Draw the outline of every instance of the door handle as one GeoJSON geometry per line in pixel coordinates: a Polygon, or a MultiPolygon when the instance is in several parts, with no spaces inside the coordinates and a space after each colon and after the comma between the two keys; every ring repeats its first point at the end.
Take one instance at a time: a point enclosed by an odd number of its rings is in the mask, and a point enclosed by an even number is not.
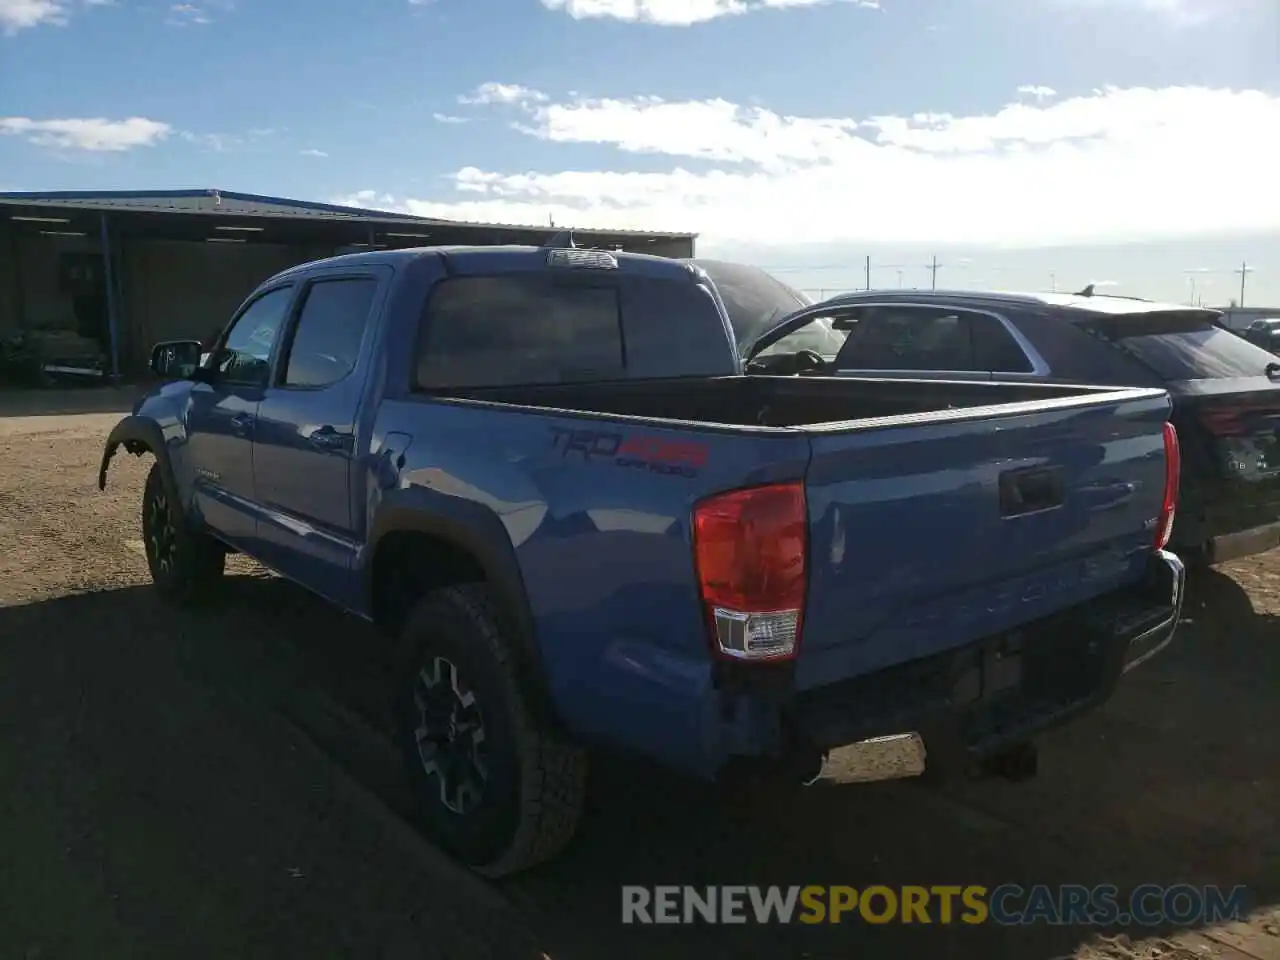
{"type": "Polygon", "coordinates": [[[312,445],[322,450],[329,451],[336,451],[345,449],[351,434],[337,432],[332,426],[325,425],[312,432],[308,438],[312,445]]]}
{"type": "Polygon", "coordinates": [[[231,419],[232,430],[239,435],[247,434],[252,428],[255,419],[252,414],[244,413],[235,414],[231,419]]]}

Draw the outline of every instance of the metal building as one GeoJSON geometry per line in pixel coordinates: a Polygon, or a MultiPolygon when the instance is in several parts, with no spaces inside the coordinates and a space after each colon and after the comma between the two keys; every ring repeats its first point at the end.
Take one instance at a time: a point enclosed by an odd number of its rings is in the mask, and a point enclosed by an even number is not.
{"type": "MultiPolygon", "coordinates": [[[[94,356],[107,375],[131,374],[145,369],[151,343],[170,338],[204,339],[223,325],[256,284],[287,266],[352,250],[450,244],[541,244],[558,228],[447,221],[378,211],[216,190],[24,193],[0,193],[0,340],[23,333],[47,363],[86,366],[94,356]]],[[[693,256],[695,235],[630,231],[574,231],[577,243],[673,257],[693,256]]]]}

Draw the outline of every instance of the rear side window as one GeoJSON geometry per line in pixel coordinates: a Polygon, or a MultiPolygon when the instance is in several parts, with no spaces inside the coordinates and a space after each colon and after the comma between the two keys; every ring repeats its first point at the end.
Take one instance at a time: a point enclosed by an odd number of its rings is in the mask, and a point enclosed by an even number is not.
{"type": "Polygon", "coordinates": [[[619,379],[625,374],[618,294],[614,286],[567,282],[539,274],[530,276],[465,277],[446,280],[437,287],[427,304],[419,340],[416,385],[423,389],[551,384],[573,381],[619,379]]]}
{"type": "Polygon", "coordinates": [[[1084,324],[1124,351],[1165,380],[1172,381],[1265,376],[1266,366],[1276,361],[1276,356],[1214,323],[1210,316],[1197,313],[1157,313],[1149,315],[1127,316],[1084,324]]]}
{"type": "Polygon", "coordinates": [[[859,311],[857,323],[838,354],[835,365],[842,369],[937,371],[977,371],[967,315],[943,309],[885,306],[868,308],[859,311]]]}
{"type": "Polygon", "coordinates": [[[351,278],[313,282],[306,292],[289,352],[284,385],[296,387],[322,387],[342,381],[355,367],[377,285],[374,278],[351,278]]]}
{"type": "Polygon", "coordinates": [[[702,284],[641,276],[629,277],[619,277],[622,300],[627,376],[632,379],[730,375],[738,372],[735,354],[712,292],[702,284]]]}
{"type": "Polygon", "coordinates": [[[984,314],[970,314],[969,319],[975,357],[976,369],[998,373],[1033,373],[1033,366],[1026,353],[1006,327],[995,317],[984,314]]]}

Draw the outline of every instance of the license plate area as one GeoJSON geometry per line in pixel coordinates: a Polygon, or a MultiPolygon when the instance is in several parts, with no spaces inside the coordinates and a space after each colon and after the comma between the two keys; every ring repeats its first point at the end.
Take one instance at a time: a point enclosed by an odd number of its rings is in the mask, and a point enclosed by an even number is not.
{"type": "Polygon", "coordinates": [[[1020,631],[991,638],[961,655],[957,664],[957,673],[949,698],[953,705],[964,705],[986,699],[993,699],[1017,690],[1022,686],[1024,678],[1024,651],[1025,637],[1020,631]]]}

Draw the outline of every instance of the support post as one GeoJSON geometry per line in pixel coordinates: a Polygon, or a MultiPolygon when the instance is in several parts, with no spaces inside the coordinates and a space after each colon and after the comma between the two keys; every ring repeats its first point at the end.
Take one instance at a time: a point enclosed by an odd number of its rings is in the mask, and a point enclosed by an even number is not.
{"type": "Polygon", "coordinates": [[[110,346],[110,376],[113,384],[119,384],[120,378],[118,320],[118,306],[117,302],[114,263],[108,215],[103,213],[100,219],[100,234],[104,268],[104,278],[110,346]]]}

